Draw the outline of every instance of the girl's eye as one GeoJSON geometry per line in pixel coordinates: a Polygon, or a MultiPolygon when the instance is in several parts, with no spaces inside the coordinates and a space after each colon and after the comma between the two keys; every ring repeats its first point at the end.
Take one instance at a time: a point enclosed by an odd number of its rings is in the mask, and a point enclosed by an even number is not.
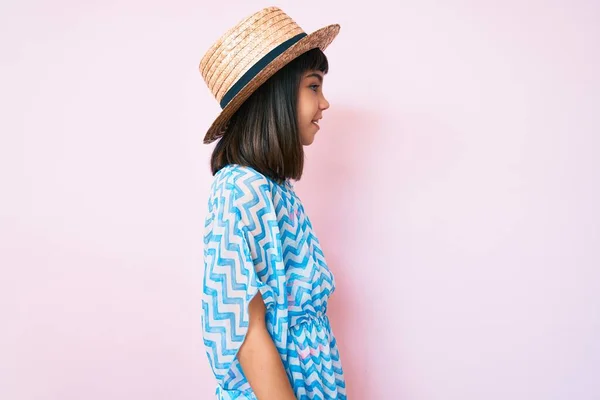
{"type": "Polygon", "coordinates": [[[312,89],[311,90],[317,91],[317,90],[320,85],[316,84],[315,84],[308,86],[312,89]]]}

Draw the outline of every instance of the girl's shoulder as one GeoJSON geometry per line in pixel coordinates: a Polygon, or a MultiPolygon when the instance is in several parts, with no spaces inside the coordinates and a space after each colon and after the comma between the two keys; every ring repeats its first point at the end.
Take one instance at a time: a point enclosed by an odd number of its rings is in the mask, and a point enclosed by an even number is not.
{"type": "Polygon", "coordinates": [[[216,182],[225,183],[225,182],[231,185],[243,187],[257,181],[261,183],[271,183],[269,178],[253,168],[249,166],[245,166],[236,164],[228,164],[222,168],[215,174],[214,179],[216,182]]]}
{"type": "Polygon", "coordinates": [[[252,167],[236,164],[228,164],[218,171],[215,175],[214,180],[216,185],[221,186],[224,182],[232,188],[236,188],[239,190],[257,190],[260,186],[263,190],[267,190],[271,191],[284,188],[290,189],[294,186],[288,181],[282,184],[267,176],[252,167]]]}
{"type": "Polygon", "coordinates": [[[259,197],[260,192],[272,192],[274,187],[274,182],[263,174],[251,167],[234,164],[229,164],[220,169],[214,176],[211,188],[211,198],[219,198],[226,197],[235,202],[246,197],[259,197]]]}

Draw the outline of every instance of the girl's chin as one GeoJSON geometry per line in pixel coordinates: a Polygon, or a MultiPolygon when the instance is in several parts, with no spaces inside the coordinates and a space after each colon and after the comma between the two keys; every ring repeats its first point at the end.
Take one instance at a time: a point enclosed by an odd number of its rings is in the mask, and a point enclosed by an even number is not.
{"type": "Polygon", "coordinates": [[[301,140],[302,145],[307,146],[311,145],[313,143],[315,135],[315,133],[314,133],[309,137],[305,137],[302,139],[301,140]]]}

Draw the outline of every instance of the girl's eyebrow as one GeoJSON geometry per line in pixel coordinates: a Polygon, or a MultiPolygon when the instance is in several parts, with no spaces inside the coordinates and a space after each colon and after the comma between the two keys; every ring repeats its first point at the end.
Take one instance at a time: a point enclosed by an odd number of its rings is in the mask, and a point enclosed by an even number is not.
{"type": "Polygon", "coordinates": [[[320,83],[324,82],[323,81],[323,77],[320,74],[316,73],[312,73],[308,75],[305,78],[315,77],[319,79],[320,83]]]}

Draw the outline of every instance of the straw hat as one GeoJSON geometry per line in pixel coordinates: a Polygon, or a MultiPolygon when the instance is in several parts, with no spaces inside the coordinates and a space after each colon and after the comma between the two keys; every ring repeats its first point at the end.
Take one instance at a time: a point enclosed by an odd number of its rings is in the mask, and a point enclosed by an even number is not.
{"type": "Polygon", "coordinates": [[[267,7],[249,16],[230,29],[218,39],[204,55],[199,66],[200,72],[209,89],[221,106],[222,110],[205,135],[204,143],[209,144],[222,136],[231,117],[248,97],[262,84],[284,66],[298,56],[314,48],[325,50],[337,35],[341,26],[337,24],[329,25],[307,35],[290,17],[277,7],[267,7]]]}

